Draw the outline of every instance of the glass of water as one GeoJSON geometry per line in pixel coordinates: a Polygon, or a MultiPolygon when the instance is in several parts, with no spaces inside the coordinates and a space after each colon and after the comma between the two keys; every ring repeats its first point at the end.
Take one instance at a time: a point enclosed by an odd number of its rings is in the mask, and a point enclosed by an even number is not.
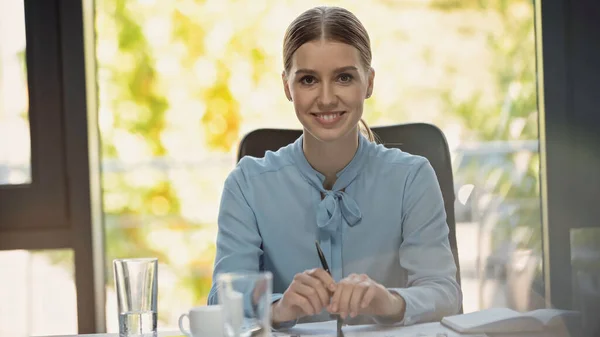
{"type": "Polygon", "coordinates": [[[133,259],[117,259],[113,261],[115,284],[117,295],[119,318],[119,333],[120,337],[155,337],[157,333],[157,272],[158,266],[156,258],[135,258],[133,259]]]}
{"type": "Polygon", "coordinates": [[[219,305],[222,304],[224,327],[224,332],[227,337],[271,337],[271,314],[272,274],[269,272],[257,272],[255,273],[223,273],[218,275],[217,280],[219,305]]]}

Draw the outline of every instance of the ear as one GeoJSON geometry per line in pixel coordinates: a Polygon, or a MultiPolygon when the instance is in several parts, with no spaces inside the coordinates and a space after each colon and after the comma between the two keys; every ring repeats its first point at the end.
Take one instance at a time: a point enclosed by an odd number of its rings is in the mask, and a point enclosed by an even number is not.
{"type": "Polygon", "coordinates": [[[287,75],[286,75],[285,71],[283,71],[281,77],[282,75],[282,80],[285,94],[289,102],[290,101],[291,103],[292,99],[291,92],[290,92],[287,75]]]}
{"type": "Polygon", "coordinates": [[[375,71],[374,68],[370,67],[368,73],[368,84],[367,89],[366,98],[370,98],[373,92],[374,84],[375,71]]]}

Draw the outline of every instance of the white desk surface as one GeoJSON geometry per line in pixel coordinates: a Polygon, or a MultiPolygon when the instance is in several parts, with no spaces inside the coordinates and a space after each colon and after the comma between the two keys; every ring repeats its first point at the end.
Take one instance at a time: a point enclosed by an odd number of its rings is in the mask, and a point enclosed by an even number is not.
{"type": "MultiPolygon", "coordinates": [[[[448,337],[470,336],[471,337],[486,337],[482,334],[472,335],[462,335],[436,322],[437,323],[425,323],[408,326],[390,326],[370,325],[344,326],[343,329],[345,337],[405,337],[428,336],[436,337],[436,334],[444,334],[448,337]]],[[[336,337],[336,321],[326,321],[328,322],[300,324],[286,332],[282,333],[274,332],[274,336],[281,337],[293,335],[319,337],[331,336],[336,337]]]]}
{"type": "MultiPolygon", "coordinates": [[[[58,335],[38,336],[34,336],[37,337],[119,337],[119,333],[99,333],[97,334],[88,334],[66,335],[58,335]]],[[[159,331],[158,333],[158,337],[185,337],[181,332],[177,331],[159,331]]]]}
{"type": "MultiPolygon", "coordinates": [[[[436,337],[436,334],[443,333],[448,337],[487,337],[483,334],[460,334],[436,322],[437,323],[425,323],[408,326],[385,327],[374,325],[344,326],[343,330],[346,337],[436,337]]],[[[335,321],[326,321],[328,322],[300,324],[285,332],[275,332],[271,335],[277,337],[298,336],[302,337],[306,336],[319,337],[323,337],[328,336],[335,337],[336,327],[335,321]]],[[[54,337],[118,337],[118,333],[111,333],[109,334],[93,334],[73,335],[51,336],[54,337]]],[[[158,337],[178,337],[183,335],[180,331],[159,331],[158,337]]],[[[512,337],[537,337],[543,334],[525,334],[509,335],[512,337]]]]}

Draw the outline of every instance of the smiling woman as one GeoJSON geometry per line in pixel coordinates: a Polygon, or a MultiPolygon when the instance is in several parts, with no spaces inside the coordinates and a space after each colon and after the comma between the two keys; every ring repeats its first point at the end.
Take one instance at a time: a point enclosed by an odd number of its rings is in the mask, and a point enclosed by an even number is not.
{"type": "Polygon", "coordinates": [[[284,39],[284,71],[282,75],[285,94],[293,103],[296,115],[304,130],[303,135],[290,145],[269,153],[263,158],[244,157],[226,180],[219,214],[217,248],[213,281],[209,303],[216,304],[218,300],[215,280],[220,273],[264,270],[273,273],[272,321],[275,327],[288,327],[299,321],[306,322],[330,320],[329,314],[338,314],[350,324],[401,322],[407,324],[437,320],[458,312],[462,301],[462,292],[456,280],[456,267],[448,240],[448,229],[441,192],[434,172],[427,159],[377,145],[358,132],[365,100],[373,91],[374,71],[370,65],[371,49],[368,34],[358,19],[348,10],[338,7],[315,7],[304,12],[290,24],[284,39]],[[322,246],[331,273],[315,267],[314,240],[322,246]],[[363,242],[377,242],[375,246],[363,242]]]}

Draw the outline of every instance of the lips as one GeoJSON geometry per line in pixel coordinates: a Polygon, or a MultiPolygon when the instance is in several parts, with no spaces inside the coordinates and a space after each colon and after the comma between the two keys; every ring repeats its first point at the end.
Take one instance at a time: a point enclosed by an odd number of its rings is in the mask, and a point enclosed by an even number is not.
{"type": "Polygon", "coordinates": [[[331,111],[333,112],[315,113],[311,113],[315,118],[318,122],[324,125],[330,125],[334,124],[339,121],[346,112],[344,111],[331,111]]]}

